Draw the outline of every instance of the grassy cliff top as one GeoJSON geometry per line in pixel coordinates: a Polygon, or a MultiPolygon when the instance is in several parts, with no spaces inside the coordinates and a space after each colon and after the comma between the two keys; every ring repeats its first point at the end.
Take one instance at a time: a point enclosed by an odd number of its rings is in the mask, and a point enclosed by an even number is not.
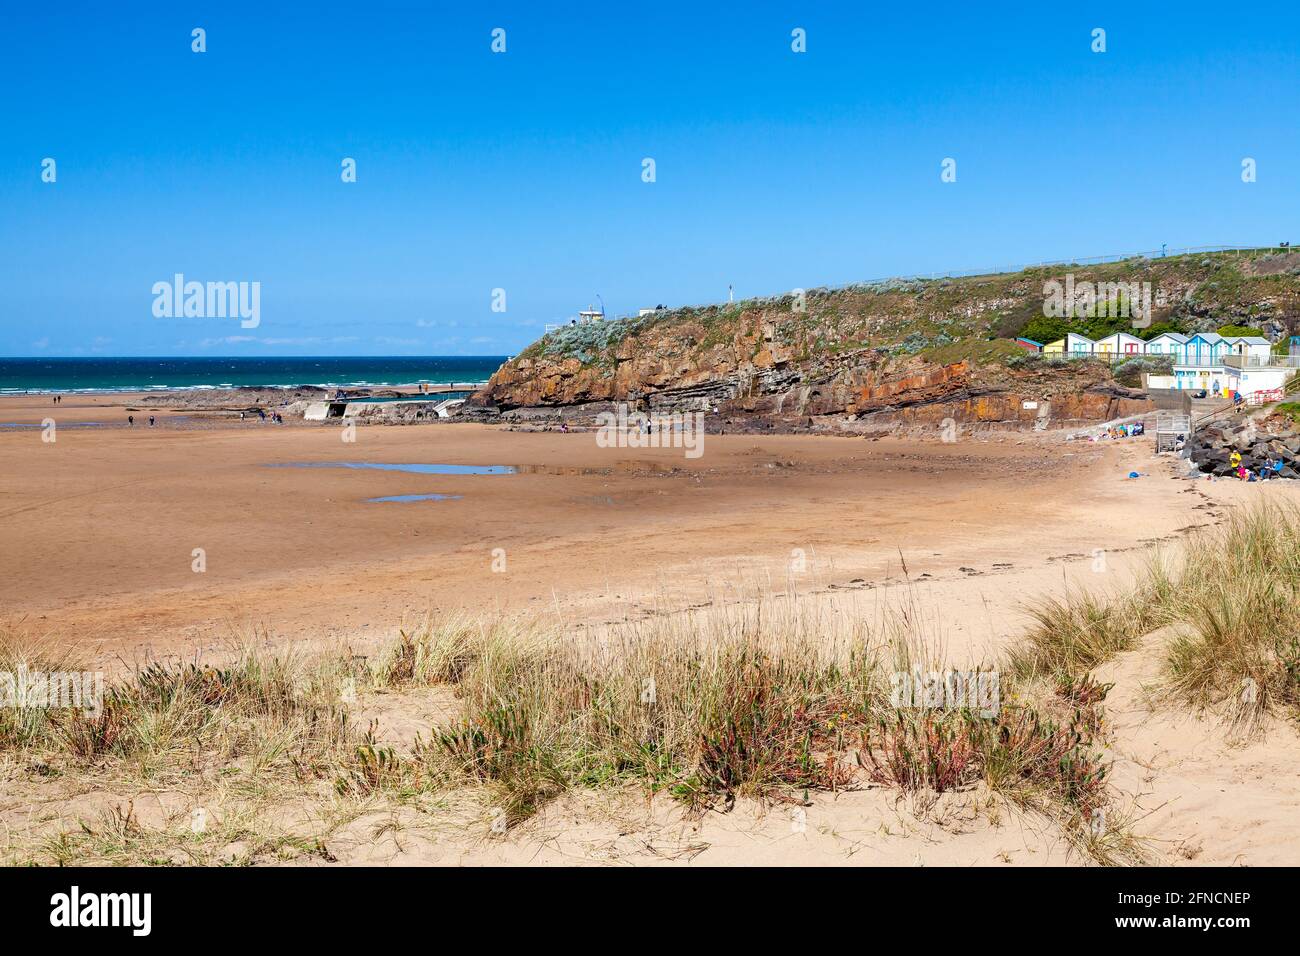
{"type": "Polygon", "coordinates": [[[964,358],[982,362],[1002,361],[1018,352],[1011,339],[1022,335],[1045,343],[1071,329],[1095,336],[1132,328],[1131,320],[1100,312],[1075,320],[1044,318],[1045,283],[1072,275],[1076,283],[1150,283],[1155,306],[1147,336],[1166,330],[1199,331],[1230,324],[1251,326],[1276,335],[1300,331],[1300,253],[1223,252],[1154,258],[1139,257],[1100,265],[1053,265],[1014,272],[958,278],[899,280],[806,291],[802,312],[793,293],[726,304],[665,310],[641,317],[562,327],[529,346],[517,359],[552,361],[576,359],[584,366],[608,366],[634,355],[640,346],[671,340],[700,359],[715,347],[751,343],[757,351],[766,340],[800,360],[866,348],[883,349],[896,354],[919,354],[948,362],[964,358]]]}

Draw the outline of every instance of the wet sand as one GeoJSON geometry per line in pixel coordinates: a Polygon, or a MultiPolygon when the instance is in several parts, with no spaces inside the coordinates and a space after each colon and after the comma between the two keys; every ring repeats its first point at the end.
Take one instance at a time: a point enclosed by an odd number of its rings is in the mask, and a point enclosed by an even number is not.
{"type": "Polygon", "coordinates": [[[0,534],[0,615],[26,630],[80,645],[98,659],[201,650],[263,630],[273,641],[389,635],[404,617],[432,610],[559,615],[568,623],[598,623],[789,587],[837,595],[909,583],[942,613],[950,642],[977,655],[1016,629],[1019,604],[1073,576],[1093,586],[1122,571],[1125,553],[1207,519],[1189,483],[1171,480],[1152,460],[1147,442],[1089,444],[1023,436],[965,437],[954,443],[801,436],[707,436],[702,457],[688,460],[680,449],[601,449],[591,433],[523,433],[474,423],[357,427],[351,444],[337,425],[238,423],[195,427],[193,414],[142,409],[127,429],[123,396],[72,397],[52,408],[46,395],[0,397],[0,422],[104,422],[103,427],[59,428],[56,442],[42,442],[40,429],[0,429],[0,534]],[[280,465],[341,461],[516,466],[516,474],[444,475],[280,465]],[[371,497],[444,494],[448,499],[373,503],[371,497]],[[1092,570],[1098,549],[1112,556],[1102,574],[1092,570]],[[1154,473],[1148,480],[1123,480],[1133,468],[1154,473]],[[206,569],[194,570],[198,548],[206,569]]]}

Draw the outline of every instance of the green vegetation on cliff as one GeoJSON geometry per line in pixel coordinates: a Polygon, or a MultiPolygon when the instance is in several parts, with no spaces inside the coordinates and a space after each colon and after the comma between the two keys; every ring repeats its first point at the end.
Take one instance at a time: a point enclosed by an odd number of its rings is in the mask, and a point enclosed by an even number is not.
{"type": "Polygon", "coordinates": [[[1006,362],[1018,353],[1010,341],[1018,335],[1048,343],[1073,330],[1096,338],[1118,330],[1136,331],[1147,338],[1165,331],[1190,332],[1240,326],[1273,337],[1300,331],[1300,253],[1228,252],[1150,259],[1141,257],[1100,265],[1038,267],[1013,273],[930,280],[904,280],[808,291],[801,302],[793,293],[705,307],[685,307],[622,320],[563,327],[547,334],[519,355],[519,359],[553,362],[576,359],[582,366],[609,372],[641,350],[641,344],[675,340],[674,357],[696,366],[708,365],[711,353],[726,353],[732,361],[749,359],[767,349],[797,363],[862,349],[877,349],[892,355],[922,355],[936,361],[1006,362]],[[1134,330],[1123,294],[1116,310],[1103,301],[1078,318],[1044,317],[1045,283],[1064,280],[1068,273],[1076,283],[1148,283],[1154,307],[1148,327],[1134,330]]]}

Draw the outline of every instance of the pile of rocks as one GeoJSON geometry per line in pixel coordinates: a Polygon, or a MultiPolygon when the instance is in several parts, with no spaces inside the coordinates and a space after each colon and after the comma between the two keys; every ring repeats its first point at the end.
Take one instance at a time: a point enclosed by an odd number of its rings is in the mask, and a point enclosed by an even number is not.
{"type": "Polygon", "coordinates": [[[1267,464],[1280,460],[1284,466],[1275,476],[1286,478],[1300,478],[1300,432],[1294,422],[1284,416],[1274,416],[1261,422],[1251,420],[1215,422],[1202,426],[1188,444],[1189,457],[1200,471],[1218,476],[1228,476],[1236,470],[1230,459],[1235,451],[1241,455],[1240,464],[1249,471],[1256,472],[1267,464]]]}

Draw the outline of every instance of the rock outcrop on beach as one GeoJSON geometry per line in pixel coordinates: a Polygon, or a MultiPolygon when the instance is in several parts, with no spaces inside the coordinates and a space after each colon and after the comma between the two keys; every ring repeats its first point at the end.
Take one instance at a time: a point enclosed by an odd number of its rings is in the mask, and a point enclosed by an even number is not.
{"type": "Polygon", "coordinates": [[[1094,267],[1056,267],[972,278],[878,283],[700,308],[663,310],[630,319],[565,326],[548,334],[498,370],[467,409],[494,410],[510,417],[576,416],[621,401],[649,411],[703,410],[769,427],[904,427],[953,421],[1008,427],[1061,427],[1136,414],[1154,407],[1143,392],[1118,385],[1108,364],[1054,360],[1025,351],[1013,341],[1044,309],[1044,283],[1070,272],[1078,283],[1149,283],[1155,305],[1148,321],[1188,327],[1248,322],[1274,336],[1300,329],[1300,254],[1237,257],[1221,254],[1163,259],[1136,259],[1094,267]]]}
{"type": "Polygon", "coordinates": [[[1300,429],[1293,420],[1284,415],[1276,414],[1261,421],[1252,420],[1213,422],[1201,427],[1188,445],[1189,457],[1200,471],[1221,477],[1235,473],[1238,464],[1249,472],[1257,472],[1265,466],[1278,478],[1300,478],[1300,429]],[[1272,464],[1280,461],[1284,466],[1273,473],[1272,464]],[[1240,456],[1239,462],[1234,463],[1234,453],[1240,456]]]}
{"type": "MultiPolygon", "coordinates": [[[[159,392],[138,397],[133,403],[138,406],[190,410],[251,410],[282,407],[297,403],[306,403],[328,399],[332,390],[319,386],[303,385],[290,387],[246,386],[223,388],[193,388],[159,392]]],[[[381,393],[377,389],[375,394],[397,394],[391,391],[381,393]]]]}

